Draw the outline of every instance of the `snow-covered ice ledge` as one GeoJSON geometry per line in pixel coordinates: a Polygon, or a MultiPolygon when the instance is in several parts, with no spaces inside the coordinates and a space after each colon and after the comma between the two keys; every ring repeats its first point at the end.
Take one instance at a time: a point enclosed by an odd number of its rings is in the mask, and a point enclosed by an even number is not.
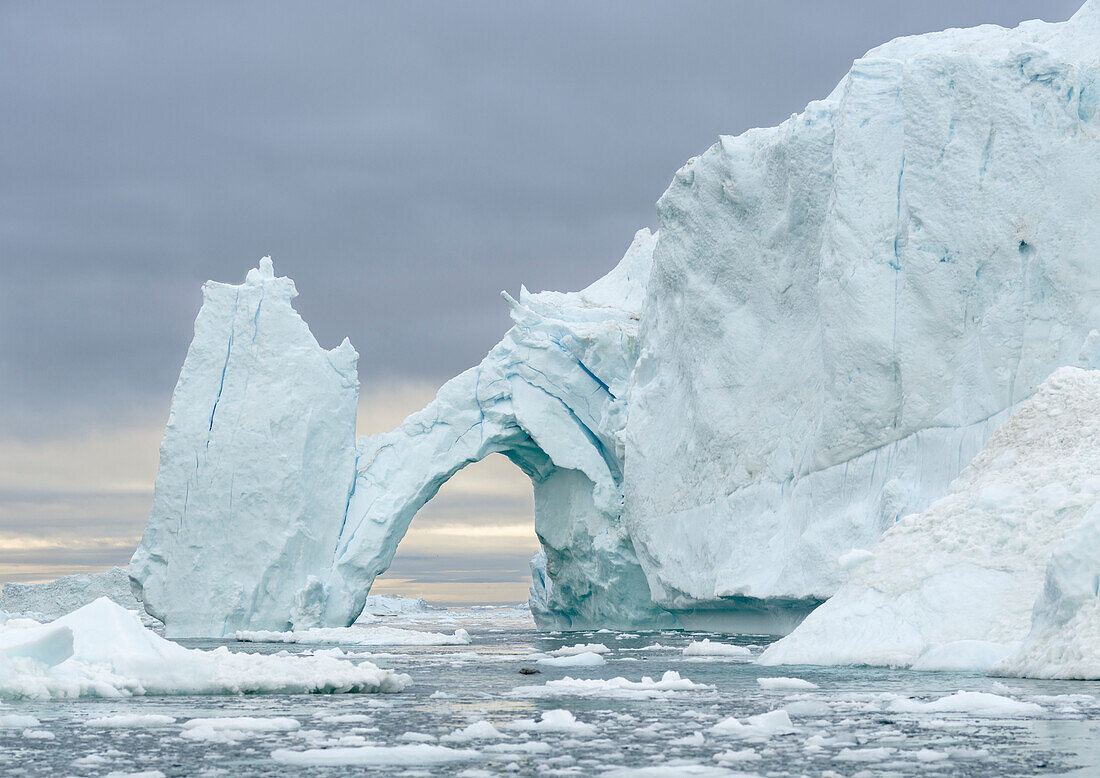
{"type": "Polygon", "coordinates": [[[446,383],[433,403],[392,432],[353,442],[357,358],[349,343],[325,352],[289,304],[295,289],[265,262],[240,286],[208,284],[165,434],[154,511],[130,570],[147,606],[176,635],[348,625],[355,618],[374,578],[386,568],[416,511],[462,466],[499,451],[532,477],[542,554],[533,567],[532,610],[542,627],[705,623],[782,633],[846,580],[838,558],[853,548],[870,548],[900,517],[929,508],[1009,413],[1060,365],[1099,366],[1100,212],[1100,0],[1091,0],[1067,23],[1028,22],[1013,30],[989,26],[897,39],[862,56],[830,95],[776,127],[725,138],[681,169],[658,204],[658,232],[641,231],[617,269],[581,293],[527,292],[510,301],[515,325],[479,366],[446,383]]]}

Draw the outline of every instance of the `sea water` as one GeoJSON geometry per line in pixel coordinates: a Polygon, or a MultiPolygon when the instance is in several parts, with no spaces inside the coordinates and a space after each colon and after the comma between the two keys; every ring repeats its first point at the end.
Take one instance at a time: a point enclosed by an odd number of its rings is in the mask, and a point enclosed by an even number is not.
{"type": "Polygon", "coordinates": [[[1100,775],[1100,683],[995,679],[980,674],[915,672],[872,668],[759,667],[750,661],[770,638],[679,632],[625,632],[537,633],[523,608],[481,608],[398,615],[385,622],[406,629],[467,629],[469,645],[374,647],[181,640],[191,648],[227,645],[234,651],[303,653],[334,650],[409,674],[413,682],[398,694],[151,697],[11,702],[0,709],[0,774],[30,776],[249,776],[253,775],[542,776],[652,775],[657,776],[965,776],[1100,775]],[[950,697],[960,690],[985,693],[989,697],[950,697]],[[964,704],[925,705],[948,697],[964,704]]]}

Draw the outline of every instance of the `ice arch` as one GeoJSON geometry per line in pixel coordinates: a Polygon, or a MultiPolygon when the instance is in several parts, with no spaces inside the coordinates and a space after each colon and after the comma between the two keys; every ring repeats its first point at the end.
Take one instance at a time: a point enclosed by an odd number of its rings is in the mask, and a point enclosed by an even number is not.
{"type": "Polygon", "coordinates": [[[480,364],[444,384],[434,401],[391,432],[360,439],[354,484],[328,579],[304,591],[294,617],[297,622],[348,623],[358,615],[374,578],[387,569],[414,516],[459,469],[495,453],[503,454],[531,478],[535,499],[535,528],[544,550],[533,566],[532,608],[539,625],[546,628],[674,623],[672,617],[655,606],[629,536],[619,521],[621,509],[623,395],[636,352],[637,324],[655,238],[647,229],[640,232],[619,266],[607,276],[579,293],[521,293],[518,301],[508,297],[515,325],[480,364]]]}
{"type": "Polygon", "coordinates": [[[594,626],[672,625],[676,618],[654,604],[628,532],[620,522],[622,507],[624,396],[637,353],[638,324],[656,236],[643,229],[614,271],[580,292],[506,295],[515,324],[479,365],[443,385],[435,400],[392,432],[354,440],[358,385],[355,350],[346,342],[329,352],[320,347],[290,302],[297,293],[291,279],[277,277],[268,258],[239,285],[207,283],[192,342],[175,391],[162,446],[153,510],[130,570],[136,593],[172,636],[226,635],[240,629],[269,629],[348,624],[358,616],[374,578],[387,568],[414,515],[456,471],[493,453],[504,454],[532,479],[535,501],[535,528],[544,550],[533,562],[532,610],[540,627],[572,629],[594,626]]]}

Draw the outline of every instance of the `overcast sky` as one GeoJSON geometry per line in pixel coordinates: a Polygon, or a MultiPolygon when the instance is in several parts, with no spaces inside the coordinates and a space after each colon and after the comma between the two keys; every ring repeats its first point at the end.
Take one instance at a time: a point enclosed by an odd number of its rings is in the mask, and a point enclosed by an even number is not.
{"type": "MultiPolygon", "coordinates": [[[[326,348],[349,336],[359,352],[368,425],[391,425],[424,402],[442,381],[480,360],[509,324],[500,289],[579,289],[612,268],[638,227],[653,225],[655,203],[678,167],[723,135],[776,123],[831,90],[857,56],[888,38],[957,26],[1068,18],[1079,3],[1056,0],[932,0],[924,2],[593,2],[104,3],[0,2],[0,571],[0,579],[34,578],[126,560],[149,507],[159,434],[207,277],[237,283],[263,254],[298,282],[298,309],[326,348]]],[[[530,491],[505,468],[489,464],[431,510],[475,524],[500,509],[498,546],[477,549],[479,569],[521,568],[514,527],[530,523],[530,491]]],[[[454,565],[414,561],[411,550],[398,557],[410,586],[454,565]]],[[[431,557],[424,535],[408,544],[431,557]]]]}

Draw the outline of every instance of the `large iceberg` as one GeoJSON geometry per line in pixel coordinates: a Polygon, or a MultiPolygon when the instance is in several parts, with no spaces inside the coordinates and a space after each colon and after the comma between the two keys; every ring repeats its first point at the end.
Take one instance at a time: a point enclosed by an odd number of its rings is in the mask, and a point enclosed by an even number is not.
{"type": "MultiPolygon", "coordinates": [[[[1100,495],[1100,371],[1064,367],[1054,374],[996,433],[947,493],[922,514],[907,517],[889,530],[870,553],[847,554],[850,579],[791,634],[769,647],[759,660],[764,664],[870,664],[936,669],[986,670],[1012,656],[1031,631],[1029,655],[1016,661],[1023,668],[1048,649],[1051,638],[1072,641],[1086,637],[1071,620],[1095,618],[1097,575],[1100,571],[1100,538],[1097,523],[1100,495]],[[1042,593],[1033,631],[1032,607],[1042,593]]],[[[1097,648],[1084,658],[1078,649],[1058,648],[1059,653],[1092,660],[1092,673],[1100,673],[1097,648]]]]}
{"type": "Polygon", "coordinates": [[[130,570],[149,609],[176,635],[344,626],[356,619],[375,576],[385,570],[416,511],[461,467],[496,452],[508,457],[532,479],[541,551],[533,564],[532,611],[541,627],[706,624],[757,632],[784,633],[845,582],[842,554],[870,546],[902,516],[926,510],[1044,378],[1063,365],[1100,366],[1100,185],[1100,0],[1091,0],[1067,23],[1028,22],[1013,30],[989,26],[897,39],[859,58],[832,94],[777,127],[725,138],[681,169],[657,206],[658,231],[641,230],[618,267],[581,293],[526,292],[509,301],[515,325],[480,364],[444,385],[434,402],[389,433],[352,442],[357,381],[352,347],[321,350],[290,305],[294,285],[263,264],[240,286],[210,284],[173,402],[150,523],[130,570]]]}
{"type": "Polygon", "coordinates": [[[975,455],[1009,410],[1060,365],[1096,365],[1100,275],[1100,3],[1091,0],[1067,23],[1027,22],[1013,30],[989,26],[897,39],[861,57],[831,94],[779,126],[723,139],[680,170],[658,204],[659,236],[642,316],[640,356],[627,398],[623,516],[657,603],[671,609],[825,599],[844,581],[837,557],[851,548],[868,547],[901,516],[925,509],[975,455]]]}

